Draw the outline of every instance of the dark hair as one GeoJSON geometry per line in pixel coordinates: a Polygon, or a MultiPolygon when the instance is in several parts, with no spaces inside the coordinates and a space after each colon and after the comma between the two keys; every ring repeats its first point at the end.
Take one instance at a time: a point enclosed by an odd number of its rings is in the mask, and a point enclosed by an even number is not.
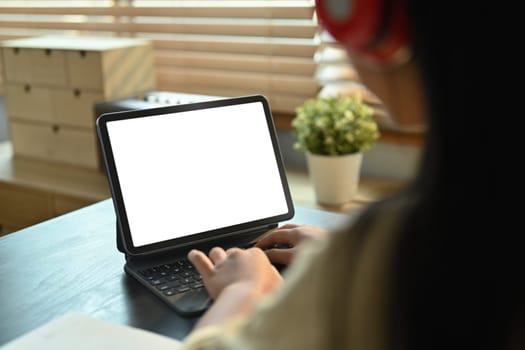
{"type": "MultiPolygon", "coordinates": [[[[525,348],[523,270],[525,265],[515,233],[495,231],[488,237],[482,233],[497,227],[491,225],[490,216],[498,219],[490,209],[487,184],[482,184],[473,177],[490,175],[490,170],[469,160],[479,146],[473,120],[466,99],[466,91],[478,93],[480,97],[484,96],[486,87],[475,83],[475,77],[481,73],[473,61],[484,52],[471,49],[471,42],[485,23],[472,23],[474,8],[468,8],[466,12],[452,4],[432,1],[405,0],[411,29],[414,54],[422,74],[426,100],[429,129],[419,172],[412,186],[405,194],[416,197],[415,205],[408,211],[403,223],[393,265],[390,321],[392,345],[394,349],[441,349],[453,347],[475,348],[479,346],[501,349],[508,348],[525,348]],[[500,290],[495,294],[488,293],[495,288],[500,290]],[[502,253],[504,257],[495,259],[495,255],[502,253]]],[[[485,117],[481,114],[475,116],[480,123],[485,117]]]]}

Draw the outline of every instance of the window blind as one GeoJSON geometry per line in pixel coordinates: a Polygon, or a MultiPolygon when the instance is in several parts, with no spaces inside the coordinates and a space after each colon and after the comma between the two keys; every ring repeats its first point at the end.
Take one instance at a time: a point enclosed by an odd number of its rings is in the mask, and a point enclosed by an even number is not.
{"type": "Polygon", "coordinates": [[[250,94],[263,94],[267,96],[274,112],[278,114],[293,115],[295,108],[307,98],[317,95],[321,87],[316,75],[317,69],[315,55],[319,46],[318,27],[314,13],[314,4],[312,0],[265,1],[249,0],[234,0],[218,1],[188,0],[170,1],[166,0],[128,1],[66,1],[54,0],[14,1],[0,0],[0,40],[39,35],[85,35],[135,37],[151,39],[154,47],[157,89],[161,90],[222,96],[234,96],[250,94]]]}

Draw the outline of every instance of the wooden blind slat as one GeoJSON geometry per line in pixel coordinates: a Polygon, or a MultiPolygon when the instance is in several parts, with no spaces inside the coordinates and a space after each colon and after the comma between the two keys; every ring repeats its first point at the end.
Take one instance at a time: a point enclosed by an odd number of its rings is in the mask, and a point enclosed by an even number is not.
{"type": "Polygon", "coordinates": [[[207,34],[220,35],[233,35],[250,36],[285,37],[310,38],[314,36],[317,29],[315,25],[306,23],[298,25],[271,23],[211,23],[207,22],[187,23],[182,22],[176,23],[141,23],[99,22],[52,22],[4,21],[0,21],[0,27],[13,28],[25,28],[75,30],[102,31],[109,31],[134,33],[138,32],[161,33],[207,34]]]}
{"type": "Polygon", "coordinates": [[[291,40],[285,41],[273,38],[267,39],[254,38],[251,40],[236,40],[233,38],[225,38],[221,37],[213,39],[209,37],[202,37],[198,38],[190,37],[177,37],[172,39],[153,39],[153,44],[156,49],[191,51],[222,52],[248,54],[276,55],[312,58],[317,48],[317,44],[312,40],[291,40]]]}
{"type": "Polygon", "coordinates": [[[155,62],[160,68],[165,67],[201,68],[264,73],[279,74],[300,75],[313,77],[316,70],[316,65],[311,59],[297,58],[244,55],[220,54],[207,52],[163,51],[156,51],[155,58],[155,62]]]}
{"type": "Polygon", "coordinates": [[[130,6],[108,7],[0,7],[0,14],[21,14],[44,15],[75,15],[79,14],[97,16],[146,16],[169,17],[187,17],[254,18],[263,18],[268,19],[275,18],[298,19],[308,19],[312,18],[314,11],[313,6],[296,5],[294,6],[265,6],[261,5],[247,6],[200,6],[196,7],[188,4],[181,3],[175,7],[134,7],[130,6]]]}
{"type": "Polygon", "coordinates": [[[286,92],[290,94],[305,96],[312,96],[316,95],[320,88],[314,77],[303,77],[279,75],[268,75],[242,72],[242,73],[224,71],[204,70],[182,69],[159,69],[157,71],[157,82],[161,84],[168,84],[174,87],[188,85],[208,87],[234,87],[237,89],[244,89],[252,91],[271,92],[286,92]]]}

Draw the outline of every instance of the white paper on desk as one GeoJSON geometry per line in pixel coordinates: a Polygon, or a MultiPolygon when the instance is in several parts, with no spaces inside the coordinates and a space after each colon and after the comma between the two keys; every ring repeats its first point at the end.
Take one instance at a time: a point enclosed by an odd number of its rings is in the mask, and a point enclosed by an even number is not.
{"type": "Polygon", "coordinates": [[[47,350],[90,350],[101,349],[116,350],[120,349],[135,350],[153,349],[158,350],[178,350],[182,344],[176,340],[147,331],[127,326],[116,324],[75,313],[68,313],[0,347],[3,350],[26,350],[30,349],[47,350]]]}

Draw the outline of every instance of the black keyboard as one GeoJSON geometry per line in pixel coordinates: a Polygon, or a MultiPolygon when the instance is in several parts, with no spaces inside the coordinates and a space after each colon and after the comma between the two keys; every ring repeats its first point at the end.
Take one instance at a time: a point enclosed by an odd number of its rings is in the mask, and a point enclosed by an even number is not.
{"type": "MultiPolygon", "coordinates": [[[[156,266],[135,270],[141,276],[141,280],[149,285],[150,288],[155,290],[159,297],[166,302],[180,314],[184,316],[194,316],[202,313],[210,306],[211,300],[206,290],[201,276],[194,267],[190,261],[185,258],[181,258],[173,262],[165,262],[156,266]]],[[[248,248],[254,245],[252,243],[237,245],[242,248],[248,248]]],[[[286,266],[279,266],[274,265],[281,273],[286,266]]]]}
{"type": "Polygon", "coordinates": [[[201,276],[195,269],[193,265],[186,259],[182,259],[175,262],[152,267],[139,271],[146,281],[160,292],[167,296],[173,296],[180,293],[184,293],[193,290],[198,290],[204,288],[201,276]]]}

